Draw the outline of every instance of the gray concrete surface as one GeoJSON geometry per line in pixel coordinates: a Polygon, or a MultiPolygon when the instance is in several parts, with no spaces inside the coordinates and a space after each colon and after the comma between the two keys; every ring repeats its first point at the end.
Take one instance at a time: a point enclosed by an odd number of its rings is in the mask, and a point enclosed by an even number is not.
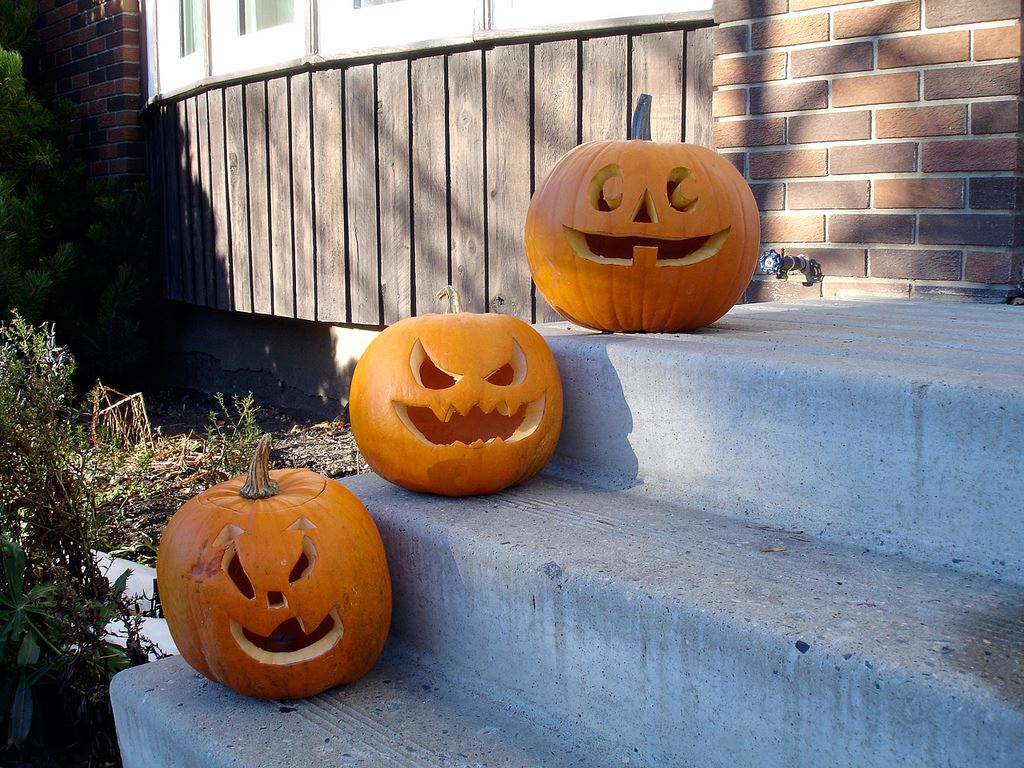
{"type": "Polygon", "coordinates": [[[688,335],[594,334],[564,323],[541,326],[559,364],[565,395],[565,419],[552,467],[562,475],[607,488],[638,487],[709,510],[784,527],[801,527],[822,537],[1024,583],[1024,527],[1021,523],[1024,473],[1024,307],[934,302],[809,301],[798,304],[761,304],[736,307],[714,326],[688,335]]]}

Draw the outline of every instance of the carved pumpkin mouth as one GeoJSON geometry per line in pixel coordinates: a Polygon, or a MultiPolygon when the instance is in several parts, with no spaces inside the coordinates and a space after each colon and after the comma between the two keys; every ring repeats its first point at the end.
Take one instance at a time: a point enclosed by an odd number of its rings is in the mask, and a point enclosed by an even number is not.
{"type": "Polygon", "coordinates": [[[566,239],[576,254],[582,258],[599,263],[619,265],[632,265],[635,258],[650,258],[650,254],[655,254],[654,263],[658,266],[687,266],[698,263],[717,254],[730,233],[731,226],[710,235],[687,238],[653,237],[630,235],[613,235],[601,233],[588,233],[563,225],[566,239]]]}
{"type": "Polygon", "coordinates": [[[451,404],[439,414],[432,407],[407,405],[397,402],[393,403],[397,415],[412,434],[429,446],[462,444],[471,448],[479,448],[497,442],[513,443],[524,439],[535,432],[543,416],[546,396],[542,394],[537,400],[521,404],[513,411],[507,401],[500,401],[492,411],[485,412],[477,405],[472,406],[466,414],[459,413],[451,404]]]}
{"type": "Polygon", "coordinates": [[[300,618],[293,617],[281,623],[268,636],[262,636],[243,627],[233,619],[228,620],[232,635],[242,650],[253,659],[265,664],[290,664],[308,660],[321,656],[336,645],[344,633],[344,629],[337,607],[334,607],[319,625],[307,634],[300,618]]]}

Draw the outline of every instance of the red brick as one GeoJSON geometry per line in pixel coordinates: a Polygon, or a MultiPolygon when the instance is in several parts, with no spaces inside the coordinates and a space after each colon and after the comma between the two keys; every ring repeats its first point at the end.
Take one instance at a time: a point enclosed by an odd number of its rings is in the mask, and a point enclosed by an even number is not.
{"type": "Polygon", "coordinates": [[[762,211],[781,210],[785,208],[785,185],[781,183],[763,183],[759,184],[751,184],[750,189],[753,194],[759,210],[762,211]]]}
{"type": "Polygon", "coordinates": [[[761,239],[763,243],[802,242],[824,242],[824,215],[798,215],[772,214],[761,216],[761,239]]]}
{"type": "Polygon", "coordinates": [[[825,176],[827,172],[827,149],[807,149],[801,150],[768,151],[751,153],[749,175],[750,179],[765,179],[795,177],[816,177],[825,176]]]}
{"type": "Polygon", "coordinates": [[[753,49],[761,49],[825,41],[829,40],[829,18],[827,13],[773,19],[753,24],[751,32],[751,45],[753,49]]]}
{"type": "Polygon", "coordinates": [[[136,125],[108,129],[106,133],[106,138],[108,142],[137,142],[145,140],[146,136],[145,132],[141,126],[136,125]]]}
{"type": "Polygon", "coordinates": [[[1009,247],[1016,245],[1015,218],[1012,214],[920,214],[918,240],[921,244],[945,244],[998,246],[1009,247]]]}
{"type": "Polygon", "coordinates": [[[827,108],[827,82],[823,80],[781,85],[773,85],[751,88],[750,93],[749,109],[751,114],[822,109],[827,108]]]}
{"type": "MultiPolygon", "coordinates": [[[[743,293],[743,303],[753,303],[783,301],[790,302],[805,299],[821,299],[821,283],[806,284],[799,275],[789,279],[780,279],[773,277],[766,277],[756,273],[743,293]]],[[[800,252],[801,248],[793,250],[793,254],[800,252]]]]}
{"type": "Polygon", "coordinates": [[[835,11],[833,15],[833,38],[838,39],[878,35],[920,29],[920,0],[908,0],[907,2],[885,3],[872,3],[869,7],[835,11]]]}
{"type": "Polygon", "coordinates": [[[925,70],[924,75],[924,100],[963,98],[975,98],[983,96],[1019,95],[1021,85],[1021,68],[1019,63],[957,67],[950,69],[925,70]]]}
{"type": "Polygon", "coordinates": [[[729,162],[745,177],[747,176],[746,159],[748,153],[742,152],[723,152],[719,154],[729,162]]]}
{"type": "Polygon", "coordinates": [[[970,251],[965,254],[964,273],[964,279],[970,282],[976,282],[994,284],[1014,282],[1016,276],[1012,273],[1013,258],[1011,253],[1005,252],[970,251]]]}
{"type": "Polygon", "coordinates": [[[1024,142],[1016,138],[994,138],[992,139],[968,139],[948,141],[933,141],[922,144],[922,171],[927,172],[1016,170],[1022,167],[1021,157],[1024,152],[1024,142]]]}
{"type": "Polygon", "coordinates": [[[66,2],[55,7],[43,15],[43,23],[47,25],[53,24],[63,19],[66,19],[78,12],[75,2],[66,2]]]}
{"type": "Polygon", "coordinates": [[[90,55],[106,50],[107,44],[105,38],[98,38],[88,42],[86,46],[86,52],[90,55]]]}
{"type": "Polygon", "coordinates": [[[715,59],[713,63],[713,86],[725,85],[753,83],[784,79],[786,75],[786,53],[773,53],[761,56],[751,56],[715,59]]]}
{"type": "Polygon", "coordinates": [[[961,273],[961,261],[962,255],[960,251],[951,250],[897,249],[870,249],[868,253],[869,273],[870,277],[942,280],[959,280],[961,273]]]}
{"type": "Polygon", "coordinates": [[[974,60],[980,60],[1019,58],[1024,47],[1024,28],[1019,24],[1009,26],[974,30],[974,60]]]}
{"type": "Polygon", "coordinates": [[[788,0],[716,0],[713,4],[714,20],[717,25],[733,21],[758,18],[786,13],[788,9],[788,0]]]}
{"type": "Polygon", "coordinates": [[[867,297],[874,298],[908,298],[910,293],[910,283],[892,283],[870,280],[830,280],[827,274],[822,284],[822,293],[824,297],[833,298],[867,297]]]}
{"type": "Polygon", "coordinates": [[[869,190],[869,181],[863,181],[825,181],[791,182],[787,185],[787,207],[792,210],[860,209],[868,208],[869,190]]]}
{"type": "Polygon", "coordinates": [[[872,43],[866,41],[839,45],[829,45],[812,48],[790,51],[790,74],[794,78],[872,70],[873,64],[872,43]]]}
{"type": "Polygon", "coordinates": [[[967,30],[959,31],[916,35],[905,37],[882,39],[878,41],[878,68],[883,69],[965,61],[969,60],[970,53],[970,34],[967,30]]]}
{"type": "Polygon", "coordinates": [[[916,156],[917,144],[912,143],[885,143],[830,147],[829,152],[829,170],[831,174],[859,174],[889,172],[912,172],[916,170],[916,156]]]}
{"type": "Polygon", "coordinates": [[[715,27],[713,34],[713,50],[715,56],[732,53],[738,53],[747,51],[749,46],[749,25],[736,25],[735,26],[715,27]]]}
{"type": "Polygon", "coordinates": [[[966,105],[961,105],[945,106],[885,109],[875,111],[875,138],[896,138],[953,135],[961,135],[966,133],[966,105]]]}
{"type": "Polygon", "coordinates": [[[717,121],[713,125],[714,147],[719,148],[763,146],[781,144],[785,143],[785,118],[770,118],[769,119],[749,120],[717,121]]]}
{"type": "Polygon", "coordinates": [[[866,248],[825,248],[813,247],[800,249],[790,248],[784,249],[784,254],[793,255],[802,255],[817,262],[820,266],[822,273],[829,276],[864,277],[866,273],[866,248]]]}
{"type": "Polygon", "coordinates": [[[729,90],[717,90],[713,92],[712,99],[712,113],[714,117],[735,116],[746,114],[746,89],[731,89],[729,90]]]}
{"type": "Polygon", "coordinates": [[[964,208],[964,179],[938,178],[916,178],[914,179],[874,179],[873,184],[873,206],[878,209],[964,208]]]}
{"type": "Polygon", "coordinates": [[[828,7],[840,5],[851,5],[856,2],[866,3],[873,0],[790,0],[790,11],[810,10],[824,7],[828,7]]]}
{"type": "Polygon", "coordinates": [[[89,84],[89,73],[82,73],[71,77],[71,88],[77,90],[84,88],[89,84]]]}
{"type": "Polygon", "coordinates": [[[1014,133],[1024,129],[1024,112],[1019,101],[1015,100],[975,103],[971,105],[971,133],[976,134],[1014,133]]]}
{"type": "Polygon", "coordinates": [[[964,0],[927,0],[925,20],[929,28],[998,20],[1017,19],[1021,18],[1022,0],[986,0],[982,2],[968,2],[964,0]]]}
{"type": "Polygon", "coordinates": [[[1018,208],[1024,209],[1024,178],[982,176],[978,178],[972,178],[969,182],[969,199],[971,208],[989,210],[997,209],[1012,210],[1018,208]]]}
{"type": "Polygon", "coordinates": [[[919,92],[919,77],[917,72],[903,72],[890,74],[862,76],[834,79],[832,89],[832,106],[836,107],[917,101],[919,92]]]}
{"type": "Polygon", "coordinates": [[[792,144],[857,140],[871,139],[871,114],[869,110],[865,111],[803,115],[789,117],[789,126],[788,141],[792,144]]]}
{"type": "Polygon", "coordinates": [[[828,217],[828,238],[831,243],[914,243],[914,214],[890,214],[856,213],[854,214],[833,214],[828,217]]]}

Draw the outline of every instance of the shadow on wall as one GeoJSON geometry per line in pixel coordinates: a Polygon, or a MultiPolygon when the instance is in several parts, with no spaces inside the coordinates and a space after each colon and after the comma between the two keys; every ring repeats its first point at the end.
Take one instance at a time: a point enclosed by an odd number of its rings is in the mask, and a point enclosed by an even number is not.
{"type": "Polygon", "coordinates": [[[298,222],[291,222],[291,207],[271,220],[266,189],[251,189],[247,181],[261,150],[247,158],[240,154],[246,147],[237,136],[226,137],[234,122],[211,108],[220,92],[173,105],[156,118],[159,140],[150,143],[166,153],[150,160],[157,176],[155,187],[164,190],[163,223],[166,234],[161,260],[165,296],[173,302],[165,319],[163,379],[169,384],[211,392],[253,393],[259,401],[328,418],[347,417],[348,390],[355,363],[379,329],[375,327],[347,327],[270,315],[274,296],[294,307],[307,286],[296,279],[294,259],[273,261],[273,253],[292,253],[292,238],[298,222]]]}

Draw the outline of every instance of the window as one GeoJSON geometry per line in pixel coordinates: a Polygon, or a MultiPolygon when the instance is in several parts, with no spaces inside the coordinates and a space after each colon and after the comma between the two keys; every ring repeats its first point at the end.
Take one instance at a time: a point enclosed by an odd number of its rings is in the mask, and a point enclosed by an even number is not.
{"type": "Polygon", "coordinates": [[[239,27],[239,34],[244,35],[293,22],[295,14],[293,0],[239,0],[238,5],[239,27]]]}
{"type": "Polygon", "coordinates": [[[201,6],[200,0],[180,0],[179,6],[180,46],[180,57],[185,57],[198,51],[202,25],[200,16],[201,6]]]}
{"type": "Polygon", "coordinates": [[[211,39],[211,76],[265,67],[300,59],[307,53],[306,10],[309,4],[306,0],[239,0],[232,2],[225,0],[209,0],[211,39]]]}
{"type": "Polygon", "coordinates": [[[439,40],[473,39],[475,9],[480,3],[474,0],[368,0],[321,0],[318,4],[318,53],[327,55],[363,49],[384,47],[439,40]]]}

